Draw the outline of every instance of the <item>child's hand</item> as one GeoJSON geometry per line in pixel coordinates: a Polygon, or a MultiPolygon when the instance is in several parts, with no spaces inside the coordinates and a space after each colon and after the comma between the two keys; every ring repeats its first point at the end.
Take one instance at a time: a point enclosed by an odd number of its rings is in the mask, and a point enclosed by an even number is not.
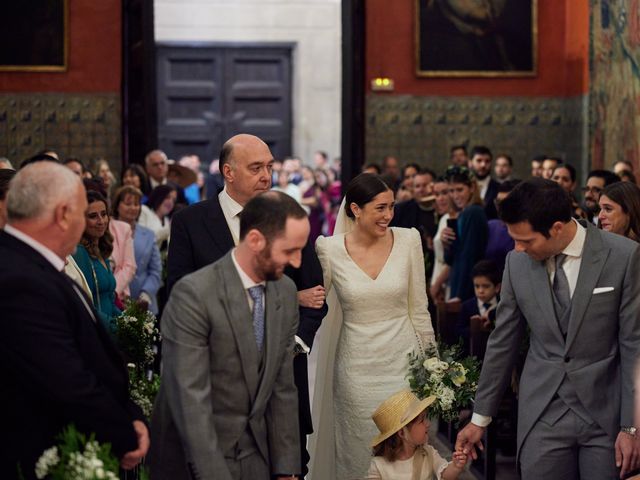
{"type": "Polygon", "coordinates": [[[459,468],[464,468],[467,462],[468,458],[467,454],[466,454],[465,454],[462,450],[453,452],[452,460],[455,466],[459,468]]]}

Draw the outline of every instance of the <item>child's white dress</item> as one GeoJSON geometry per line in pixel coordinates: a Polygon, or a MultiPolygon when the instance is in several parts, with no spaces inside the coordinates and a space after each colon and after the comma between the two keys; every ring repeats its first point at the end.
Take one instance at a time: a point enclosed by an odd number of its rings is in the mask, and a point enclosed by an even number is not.
{"type": "MultiPolygon", "coordinates": [[[[377,456],[372,459],[366,480],[413,480],[413,463],[415,455],[423,455],[422,450],[417,450],[415,454],[409,459],[390,462],[383,457],[377,456]]],[[[424,458],[420,480],[441,480],[442,474],[449,464],[431,445],[424,445],[424,458]]]]}

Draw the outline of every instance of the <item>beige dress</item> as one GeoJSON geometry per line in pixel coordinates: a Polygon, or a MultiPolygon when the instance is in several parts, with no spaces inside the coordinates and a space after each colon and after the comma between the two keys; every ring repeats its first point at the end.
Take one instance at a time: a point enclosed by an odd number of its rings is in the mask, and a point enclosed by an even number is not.
{"type": "MultiPolygon", "coordinates": [[[[399,460],[392,462],[387,461],[384,457],[373,457],[368,473],[364,480],[413,480],[413,463],[415,455],[421,454],[417,453],[412,457],[405,460],[399,460]]],[[[431,445],[425,445],[424,448],[426,453],[422,467],[422,474],[419,480],[441,480],[443,472],[449,464],[431,445]]]]}
{"type": "Polygon", "coordinates": [[[323,452],[335,458],[315,458],[312,480],[353,480],[365,477],[371,458],[370,441],[379,432],[370,417],[379,404],[396,392],[409,386],[406,378],[409,354],[435,341],[428,309],[423,256],[418,230],[392,227],[394,243],[387,261],[376,279],[369,277],[351,258],[346,250],[344,234],[318,238],[316,248],[323,269],[325,289],[335,290],[343,313],[342,325],[337,336],[337,345],[332,379],[326,380],[326,385],[316,385],[316,392],[326,389],[332,389],[332,414],[314,418],[318,445],[330,447],[323,450],[313,449],[313,455],[323,452]]]}

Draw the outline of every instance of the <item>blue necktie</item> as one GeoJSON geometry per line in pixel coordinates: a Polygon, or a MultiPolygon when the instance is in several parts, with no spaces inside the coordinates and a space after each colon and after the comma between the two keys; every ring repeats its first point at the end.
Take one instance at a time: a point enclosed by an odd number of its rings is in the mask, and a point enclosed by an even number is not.
{"type": "Polygon", "coordinates": [[[264,288],[261,284],[248,289],[249,294],[253,301],[253,324],[257,347],[259,352],[262,351],[264,335],[264,309],[263,294],[264,288]]]}

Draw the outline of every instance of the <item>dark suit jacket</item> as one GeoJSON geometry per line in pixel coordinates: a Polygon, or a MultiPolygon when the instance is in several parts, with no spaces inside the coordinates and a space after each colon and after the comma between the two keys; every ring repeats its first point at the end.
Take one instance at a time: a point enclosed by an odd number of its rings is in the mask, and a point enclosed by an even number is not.
{"type": "Polygon", "coordinates": [[[419,228],[419,206],[415,200],[412,199],[396,204],[394,208],[394,216],[390,224],[392,226],[396,226],[406,228],[419,228]]]}
{"type": "Polygon", "coordinates": [[[470,318],[475,315],[479,315],[480,314],[477,303],[477,298],[474,296],[463,302],[461,308],[456,326],[456,333],[463,341],[463,346],[465,354],[469,354],[470,321],[470,318]]]}
{"type": "MultiPolygon", "coordinates": [[[[55,438],[65,426],[73,422],[78,430],[88,434],[94,432],[98,441],[111,443],[113,452],[119,456],[138,447],[132,421],[143,418],[141,412],[128,398],[128,377],[122,358],[100,324],[95,322],[70,279],[62,273],[56,271],[48,261],[32,248],[7,233],[0,231],[0,332],[0,377],[3,383],[0,398],[0,421],[3,441],[0,447],[0,469],[3,478],[16,478],[16,466],[19,461],[26,479],[34,478],[34,464],[43,451],[56,443],[55,438]]],[[[92,303],[85,297],[88,306],[92,303]]]]}
{"type": "MultiPolygon", "coordinates": [[[[285,274],[293,280],[298,291],[314,287],[323,284],[323,274],[321,266],[313,245],[308,241],[302,251],[302,258],[301,267],[297,269],[289,266],[285,269],[285,274]]],[[[307,355],[299,354],[294,357],[294,370],[295,382],[298,389],[298,396],[299,418],[301,434],[312,434],[313,428],[310,407],[308,384],[307,355]]],[[[299,306],[299,324],[297,335],[308,347],[312,348],[315,335],[328,311],[328,307],[325,301],[322,308],[318,309],[299,306]]]]}
{"type": "Polygon", "coordinates": [[[168,272],[167,285],[169,292],[177,281],[184,276],[216,261],[221,258],[234,247],[234,242],[223,213],[217,195],[209,200],[200,202],[183,209],[173,216],[171,226],[171,234],[168,255],[168,272]]]}
{"type": "Polygon", "coordinates": [[[491,177],[484,199],[484,203],[485,213],[488,220],[494,219],[498,218],[497,210],[495,204],[495,200],[497,196],[499,183],[491,177]]]}
{"type": "Polygon", "coordinates": [[[426,234],[431,237],[435,236],[438,224],[436,218],[435,212],[433,212],[433,231],[423,232],[424,228],[420,218],[421,210],[417,202],[413,199],[396,204],[394,208],[394,216],[390,225],[405,228],[417,228],[422,234],[426,234]]]}

